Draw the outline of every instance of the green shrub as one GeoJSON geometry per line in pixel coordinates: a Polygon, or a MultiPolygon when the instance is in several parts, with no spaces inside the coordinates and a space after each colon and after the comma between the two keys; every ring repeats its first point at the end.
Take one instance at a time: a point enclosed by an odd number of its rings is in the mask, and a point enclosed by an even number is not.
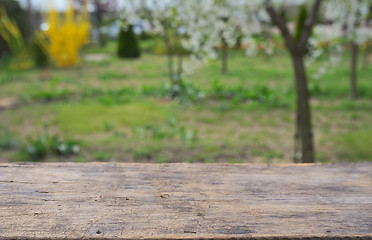
{"type": "Polygon", "coordinates": [[[113,155],[112,153],[108,152],[97,152],[95,155],[95,159],[98,161],[102,162],[103,161],[107,161],[111,159],[113,155]]]}
{"type": "Polygon", "coordinates": [[[43,48],[40,43],[37,39],[35,39],[31,42],[30,47],[30,52],[33,59],[37,67],[42,68],[48,65],[49,63],[48,55],[47,54],[43,48]]]}
{"type": "Polygon", "coordinates": [[[136,127],[134,130],[135,135],[140,138],[144,138],[148,139],[150,138],[157,141],[161,141],[167,139],[171,139],[173,140],[178,139],[182,142],[188,147],[193,147],[194,142],[198,140],[197,130],[193,129],[189,129],[183,125],[179,125],[178,121],[172,116],[169,116],[166,124],[160,125],[146,124],[142,127],[136,127]]]}
{"type": "Polygon", "coordinates": [[[48,155],[63,156],[68,156],[76,154],[80,152],[80,148],[78,142],[74,140],[67,140],[63,141],[59,139],[58,135],[50,136],[47,124],[44,128],[44,134],[40,136],[35,138],[29,137],[27,140],[27,144],[21,150],[21,155],[23,160],[30,161],[41,161],[45,159],[48,155]]]}
{"type": "Polygon", "coordinates": [[[32,94],[30,97],[33,100],[50,102],[48,101],[61,100],[68,99],[73,93],[69,90],[63,87],[60,87],[61,78],[57,76],[49,80],[49,88],[48,90],[44,90],[38,91],[32,94]]]}
{"type": "Polygon", "coordinates": [[[121,58],[136,58],[140,57],[140,48],[138,42],[138,40],[134,33],[133,29],[133,25],[130,25],[126,28],[122,28],[119,35],[118,41],[118,56],[121,58]]]}
{"type": "Polygon", "coordinates": [[[215,80],[212,85],[211,89],[208,91],[207,96],[213,99],[218,100],[230,100],[237,103],[239,102],[248,103],[256,103],[270,107],[287,107],[286,103],[280,101],[280,100],[273,90],[266,86],[258,83],[253,84],[252,86],[246,87],[242,85],[235,85],[230,86],[224,85],[218,80],[215,80]]]}
{"type": "MultiPolygon", "coordinates": [[[[203,100],[206,96],[205,92],[193,84],[182,80],[179,82],[178,95],[175,99],[184,104],[188,104],[194,102],[203,100]]],[[[172,88],[170,84],[168,83],[164,83],[163,85],[159,87],[143,85],[141,90],[141,94],[145,96],[152,96],[157,97],[172,98],[172,88]]]]}
{"type": "MultiPolygon", "coordinates": [[[[4,6],[8,15],[8,16],[15,20],[16,23],[19,28],[24,39],[27,40],[32,34],[32,27],[30,22],[28,13],[21,7],[18,1],[12,0],[1,0],[0,3],[0,8],[4,6]]],[[[10,53],[10,50],[8,46],[4,40],[0,36],[0,56],[5,54],[5,55],[10,53]]]]}
{"type": "Polygon", "coordinates": [[[133,157],[136,159],[151,159],[152,157],[153,151],[149,148],[144,147],[140,147],[140,148],[134,150],[133,153],[133,157]]]}

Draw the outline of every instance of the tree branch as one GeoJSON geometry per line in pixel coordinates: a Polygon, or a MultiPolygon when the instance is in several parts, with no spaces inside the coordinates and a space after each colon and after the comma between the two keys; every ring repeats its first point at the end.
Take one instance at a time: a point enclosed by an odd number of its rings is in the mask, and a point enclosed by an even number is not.
{"type": "Polygon", "coordinates": [[[286,45],[289,50],[293,49],[294,45],[294,41],[287,26],[285,21],[278,13],[274,8],[272,5],[271,1],[267,0],[269,1],[266,1],[266,7],[265,5],[266,10],[270,17],[273,24],[277,26],[280,30],[285,41],[286,45]]]}
{"type": "Polygon", "coordinates": [[[312,33],[312,31],[317,19],[320,7],[322,0],[315,0],[315,2],[312,8],[310,15],[306,21],[299,41],[299,45],[301,49],[305,47],[306,47],[307,44],[310,37],[312,33]]]}

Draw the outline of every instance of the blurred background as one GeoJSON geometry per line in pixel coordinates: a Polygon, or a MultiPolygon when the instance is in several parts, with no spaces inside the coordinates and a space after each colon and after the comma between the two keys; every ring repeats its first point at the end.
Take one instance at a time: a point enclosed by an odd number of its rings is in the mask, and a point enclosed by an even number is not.
{"type": "MultiPolygon", "coordinates": [[[[372,2],[368,0],[323,1],[316,13],[317,17],[309,38],[304,45],[303,56],[307,79],[297,79],[295,73],[296,65],[280,30],[270,15],[264,1],[182,0],[137,0],[76,0],[66,1],[28,0],[0,0],[0,161],[69,161],[78,162],[103,161],[168,163],[173,162],[280,163],[301,162],[304,149],[299,147],[298,120],[298,98],[310,102],[311,110],[310,117],[315,159],[309,161],[327,162],[372,161],[372,2]],[[295,82],[304,80],[309,97],[298,94],[295,82]]],[[[317,1],[273,1],[272,7],[289,30],[294,44],[301,41],[317,1]]]]}

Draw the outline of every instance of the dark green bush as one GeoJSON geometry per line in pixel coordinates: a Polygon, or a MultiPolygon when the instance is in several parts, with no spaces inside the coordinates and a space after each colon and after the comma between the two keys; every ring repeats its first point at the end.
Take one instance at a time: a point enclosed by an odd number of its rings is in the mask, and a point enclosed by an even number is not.
{"type": "Polygon", "coordinates": [[[140,48],[138,42],[138,40],[134,33],[133,29],[133,25],[129,25],[128,27],[124,28],[121,29],[118,40],[118,56],[121,58],[136,58],[140,57],[140,48]]]}
{"type": "Polygon", "coordinates": [[[37,39],[35,39],[31,42],[30,47],[30,52],[33,59],[37,67],[41,68],[46,67],[49,63],[49,59],[47,54],[43,48],[40,43],[37,39]]]}

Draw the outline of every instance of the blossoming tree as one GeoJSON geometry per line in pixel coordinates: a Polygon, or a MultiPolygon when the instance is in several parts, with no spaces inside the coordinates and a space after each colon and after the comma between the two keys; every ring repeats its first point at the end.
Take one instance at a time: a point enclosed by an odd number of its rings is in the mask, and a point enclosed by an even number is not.
{"type": "Polygon", "coordinates": [[[243,12],[238,8],[242,6],[239,1],[215,0],[212,8],[210,14],[211,25],[213,26],[213,29],[218,37],[215,38],[207,37],[211,40],[215,41],[215,45],[221,49],[221,72],[225,74],[228,70],[228,52],[229,48],[235,46],[239,37],[241,26],[243,12]]]}
{"type": "MultiPolygon", "coordinates": [[[[310,96],[308,88],[308,78],[306,70],[305,59],[309,56],[310,48],[314,48],[311,52],[314,57],[321,53],[319,48],[324,42],[335,41],[337,33],[328,34],[326,39],[322,33],[329,31],[329,26],[321,25],[317,27],[322,4],[332,2],[341,4],[345,0],[238,0],[234,1],[206,0],[201,1],[193,0],[184,1],[180,0],[168,0],[160,2],[153,0],[136,1],[143,13],[149,21],[155,33],[163,39],[167,47],[169,74],[172,84],[173,93],[176,95],[182,71],[175,71],[174,56],[172,49],[175,42],[182,41],[182,46],[192,53],[190,59],[198,61],[216,57],[216,45],[222,40],[223,45],[233,44],[236,30],[240,29],[244,36],[242,42],[247,48],[247,53],[251,54],[257,53],[257,44],[254,37],[258,33],[265,31],[273,33],[273,27],[277,28],[291,59],[294,75],[296,98],[295,129],[295,162],[311,163],[315,161],[315,154],[310,102],[310,96]],[[282,13],[289,6],[296,7],[298,16],[290,24],[282,13]],[[226,8],[226,4],[233,7],[231,12],[226,8]],[[245,13],[245,17],[240,17],[241,13],[245,13]],[[230,24],[230,20],[234,20],[233,24],[230,24]]],[[[275,46],[272,39],[263,43],[266,53],[272,53],[275,46]]],[[[182,62],[178,61],[178,65],[182,70],[182,62]]],[[[366,0],[351,0],[359,3],[366,0]]],[[[354,23],[354,27],[348,29],[354,29],[359,25],[354,23]]],[[[337,27],[332,24],[332,32],[337,27]]],[[[223,53],[226,59],[227,53],[223,53]]],[[[352,35],[359,36],[357,33],[352,35]]]]}
{"type": "Polygon", "coordinates": [[[306,71],[305,58],[307,54],[308,48],[314,27],[318,19],[322,0],[305,1],[283,0],[272,1],[270,0],[252,0],[245,3],[248,8],[251,12],[253,11],[257,12],[256,17],[251,19],[254,21],[259,21],[263,23],[270,21],[272,25],[278,28],[283,39],[287,50],[290,54],[295,78],[296,102],[295,133],[295,161],[298,162],[308,163],[315,162],[315,153],[313,139],[313,133],[311,119],[311,110],[309,100],[308,80],[306,71]],[[291,29],[281,11],[289,4],[293,6],[298,6],[298,15],[295,28],[291,29]]]}
{"type": "Polygon", "coordinates": [[[167,0],[163,1],[151,0],[128,0],[122,16],[126,24],[134,24],[141,19],[146,19],[151,27],[152,33],[158,36],[164,43],[166,48],[168,63],[168,70],[171,87],[171,98],[177,97],[180,94],[182,81],[182,77],[184,69],[183,59],[185,48],[195,55],[190,57],[194,60],[201,59],[202,56],[205,56],[205,51],[209,51],[212,47],[206,44],[210,41],[198,41],[201,39],[207,39],[207,35],[213,34],[208,29],[206,24],[210,22],[205,20],[214,0],[203,0],[205,1],[191,0],[186,1],[180,0],[167,0]],[[199,31],[204,27],[208,31],[199,31]]]}
{"type": "Polygon", "coordinates": [[[359,50],[361,45],[366,43],[372,39],[372,29],[368,25],[368,15],[370,12],[370,6],[372,6],[372,0],[331,0],[326,2],[325,7],[325,18],[338,28],[338,34],[346,39],[350,46],[351,54],[350,76],[351,98],[353,99],[357,98],[357,69],[359,50]]]}

